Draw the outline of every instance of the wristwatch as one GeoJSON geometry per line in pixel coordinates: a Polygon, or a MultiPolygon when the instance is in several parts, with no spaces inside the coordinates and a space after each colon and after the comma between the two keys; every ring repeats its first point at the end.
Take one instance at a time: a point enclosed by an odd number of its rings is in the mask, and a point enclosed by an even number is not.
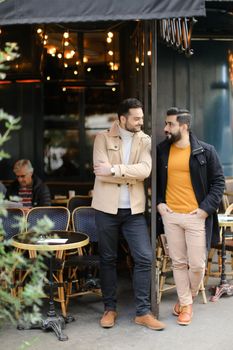
{"type": "Polygon", "coordinates": [[[115,174],[115,170],[113,165],[110,170],[111,171],[111,175],[114,176],[115,174]]]}

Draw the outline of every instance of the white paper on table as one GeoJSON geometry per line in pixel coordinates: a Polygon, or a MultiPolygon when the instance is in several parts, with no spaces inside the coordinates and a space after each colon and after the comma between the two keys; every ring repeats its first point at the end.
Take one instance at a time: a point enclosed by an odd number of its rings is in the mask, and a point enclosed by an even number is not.
{"type": "Polygon", "coordinates": [[[60,244],[64,243],[63,244],[67,242],[68,239],[64,238],[46,238],[44,239],[40,239],[36,242],[40,244],[41,243],[45,244],[48,243],[55,243],[60,244]]]}

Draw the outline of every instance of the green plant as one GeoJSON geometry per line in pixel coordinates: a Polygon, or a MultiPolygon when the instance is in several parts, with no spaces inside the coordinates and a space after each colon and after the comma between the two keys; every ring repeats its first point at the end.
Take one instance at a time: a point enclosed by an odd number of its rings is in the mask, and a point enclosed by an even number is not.
{"type": "MultiPolygon", "coordinates": [[[[40,311],[41,299],[44,295],[43,288],[46,277],[46,268],[43,262],[43,255],[38,255],[38,257],[33,263],[21,252],[14,250],[11,245],[11,241],[6,241],[3,225],[3,217],[7,215],[7,211],[4,207],[5,203],[2,195],[0,193],[0,282],[0,326],[9,321],[15,324],[19,318],[27,323],[37,323],[41,318],[40,311]],[[13,289],[13,282],[17,284],[14,280],[15,273],[17,269],[23,271],[28,271],[28,279],[19,298],[11,293],[13,289]]],[[[20,128],[20,119],[8,114],[1,109],[0,110],[0,141],[0,161],[5,158],[9,158],[11,156],[1,148],[8,141],[12,132],[20,128]]],[[[5,49],[0,52],[0,79],[6,78],[4,72],[7,68],[6,63],[18,57],[17,46],[15,43],[7,43],[5,49]]],[[[36,240],[38,235],[48,232],[52,228],[53,224],[48,218],[43,218],[34,229],[35,235],[36,240]]],[[[17,225],[20,226],[25,224],[24,220],[19,219],[17,225]]]]}

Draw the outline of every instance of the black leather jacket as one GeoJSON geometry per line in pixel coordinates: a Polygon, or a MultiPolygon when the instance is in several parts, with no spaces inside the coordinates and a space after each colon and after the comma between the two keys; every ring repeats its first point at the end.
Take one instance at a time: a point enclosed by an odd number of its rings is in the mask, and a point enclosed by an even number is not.
{"type": "MultiPolygon", "coordinates": [[[[33,207],[42,206],[50,206],[51,204],[51,198],[49,189],[47,185],[43,183],[41,179],[35,175],[33,173],[32,198],[32,205],[33,207]]],[[[17,196],[18,194],[19,188],[19,184],[17,180],[15,180],[8,189],[6,194],[6,198],[9,199],[10,196],[17,196]]]]}
{"type": "MultiPolygon", "coordinates": [[[[225,185],[224,175],[220,161],[214,146],[203,142],[197,139],[197,137],[190,132],[191,155],[190,156],[190,174],[194,192],[200,208],[207,212],[209,215],[206,220],[206,239],[207,247],[210,248],[211,242],[216,244],[219,240],[219,230],[217,216],[216,212],[221,201],[225,185]]],[[[166,140],[157,145],[157,204],[166,202],[167,170],[170,147],[170,143],[166,140]]],[[[162,233],[163,231],[162,221],[159,213],[157,216],[157,229],[158,233],[162,233]]]]}

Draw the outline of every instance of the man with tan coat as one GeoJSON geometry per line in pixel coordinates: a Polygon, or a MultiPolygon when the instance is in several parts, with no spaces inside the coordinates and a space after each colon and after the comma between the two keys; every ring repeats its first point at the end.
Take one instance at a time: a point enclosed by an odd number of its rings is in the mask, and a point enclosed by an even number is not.
{"type": "Polygon", "coordinates": [[[96,210],[96,221],[99,237],[100,267],[101,286],[105,311],[100,321],[101,326],[105,328],[113,327],[117,316],[116,309],[117,276],[116,265],[119,233],[122,232],[127,242],[134,261],[134,268],[133,281],[136,309],[135,323],[157,331],[166,327],[163,323],[154,318],[150,311],[150,289],[152,254],[152,250],[146,222],[144,215],[145,205],[144,181],[151,173],[151,142],[150,137],[141,131],[144,116],[141,102],[133,97],[125,100],[120,104],[118,112],[118,121],[115,121],[111,129],[97,135],[94,144],[94,172],[96,176],[94,188],[92,205],[96,210]]]}

